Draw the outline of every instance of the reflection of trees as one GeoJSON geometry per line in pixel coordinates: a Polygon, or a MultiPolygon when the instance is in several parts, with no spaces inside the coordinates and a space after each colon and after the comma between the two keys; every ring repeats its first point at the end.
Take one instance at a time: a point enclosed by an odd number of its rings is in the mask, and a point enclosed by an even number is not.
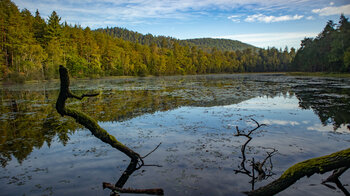
{"type": "Polygon", "coordinates": [[[325,84],[313,85],[309,84],[305,85],[296,86],[293,90],[296,96],[299,100],[299,104],[301,108],[306,109],[312,109],[318,116],[323,125],[325,126],[330,123],[333,123],[334,130],[338,129],[341,125],[345,125],[350,123],[350,89],[346,88],[340,88],[325,84]]]}
{"type": "MultiPolygon", "coordinates": [[[[252,82],[244,78],[236,80],[221,78],[200,77],[188,78],[184,81],[169,77],[169,81],[147,80],[141,82],[148,82],[151,84],[141,84],[146,86],[150,86],[152,90],[145,88],[139,88],[138,80],[132,81],[127,80],[122,83],[112,84],[110,89],[104,90],[100,96],[84,100],[80,103],[73,100],[67,101],[69,107],[83,111],[99,121],[121,121],[129,119],[145,114],[169,110],[182,106],[208,106],[234,104],[244,101],[257,96],[261,95],[262,88],[267,83],[260,83],[256,85],[252,82]],[[124,89],[113,88],[117,85],[121,86],[124,85],[124,89]]],[[[58,114],[54,111],[53,105],[58,94],[57,85],[53,85],[49,83],[49,87],[33,87],[12,89],[11,91],[4,89],[0,92],[1,99],[0,100],[0,130],[0,156],[3,167],[10,160],[12,155],[20,162],[23,160],[32,152],[33,148],[41,148],[45,142],[49,145],[56,135],[62,144],[66,144],[69,139],[68,135],[79,127],[72,119],[66,118],[60,118],[58,114]]],[[[278,95],[280,89],[274,84],[268,84],[268,96],[272,97],[278,95]]],[[[74,89],[80,89],[85,87],[79,87],[80,83],[78,81],[74,89]]],[[[81,94],[85,92],[82,90],[75,90],[74,93],[81,94]]],[[[95,85],[96,80],[92,80],[90,85],[95,85]]]]}
{"type": "MultiPolygon", "coordinates": [[[[259,96],[273,97],[282,95],[286,97],[296,95],[300,101],[300,107],[313,109],[324,125],[332,121],[336,128],[345,123],[349,123],[350,115],[349,110],[350,94],[349,89],[332,87],[325,85],[320,86],[315,90],[311,90],[317,86],[309,84],[290,88],[286,85],[280,85],[279,81],[264,78],[244,77],[235,77],[223,75],[199,76],[156,78],[147,79],[93,80],[75,81],[73,85],[73,93],[82,94],[88,89],[96,90],[96,86],[104,86],[100,96],[78,102],[73,100],[68,102],[69,107],[83,111],[99,121],[124,121],[145,114],[174,109],[183,106],[200,106],[204,107],[235,104],[259,96]],[[334,95],[342,95],[337,97],[334,95]]],[[[58,137],[62,144],[67,143],[69,134],[79,126],[68,118],[60,118],[53,109],[53,105],[58,94],[57,83],[48,83],[43,86],[38,84],[21,87],[15,86],[13,88],[5,87],[0,92],[0,156],[3,167],[13,154],[20,162],[29,155],[33,149],[42,147],[45,142],[49,145],[54,137],[58,137]]]]}
{"type": "Polygon", "coordinates": [[[54,108],[50,105],[46,103],[45,98],[41,92],[30,92],[24,91],[20,93],[14,92],[2,91],[3,94],[1,102],[1,111],[2,117],[0,125],[1,132],[0,147],[0,156],[2,167],[6,166],[7,162],[11,160],[11,156],[14,156],[20,163],[32,152],[33,148],[41,148],[46,141],[49,146],[54,136],[58,135],[62,142],[65,144],[67,133],[75,130],[78,127],[71,122],[73,121],[67,121],[61,122],[58,115],[54,113],[54,108]]]}

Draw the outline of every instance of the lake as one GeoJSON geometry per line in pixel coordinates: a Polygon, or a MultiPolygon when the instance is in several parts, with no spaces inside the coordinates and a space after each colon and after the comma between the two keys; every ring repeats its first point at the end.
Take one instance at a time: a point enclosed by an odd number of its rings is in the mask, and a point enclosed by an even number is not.
{"type": "MultiPolygon", "coordinates": [[[[237,128],[246,132],[254,128],[259,124],[266,124],[252,133],[252,140],[245,146],[246,170],[251,170],[250,161],[254,158],[255,162],[264,160],[268,153],[274,152],[264,165],[267,177],[256,181],[253,186],[256,189],[276,179],[288,168],[298,162],[349,148],[350,140],[350,78],[293,77],[279,74],[225,74],[219,75],[150,77],[138,78],[118,78],[86,80],[72,80],[70,89],[77,94],[92,92],[100,92],[100,96],[68,101],[67,106],[84,112],[97,120],[101,126],[123,143],[141,155],[145,155],[161,144],[156,150],[144,159],[145,163],[158,166],[146,166],[134,172],[124,186],[134,188],[162,188],[166,195],[239,195],[252,189],[251,177],[245,173],[242,164],[243,156],[240,148],[247,142],[247,137],[235,136],[237,128]]],[[[102,182],[116,183],[130,162],[127,156],[99,140],[69,117],[60,117],[54,107],[59,91],[59,82],[41,82],[18,85],[1,85],[0,90],[0,161],[0,195],[109,195],[110,191],[102,189],[102,182]]],[[[332,173],[327,173],[302,179],[278,195],[343,195],[341,191],[330,189],[320,183],[332,173]]],[[[343,184],[349,184],[350,172],[346,171],[340,178],[343,184]]]]}

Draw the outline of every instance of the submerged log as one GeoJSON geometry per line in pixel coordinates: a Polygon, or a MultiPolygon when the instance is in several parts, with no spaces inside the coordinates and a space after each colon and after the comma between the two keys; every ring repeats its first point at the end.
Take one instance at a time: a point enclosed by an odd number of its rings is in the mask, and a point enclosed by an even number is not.
{"type": "Polygon", "coordinates": [[[331,171],[344,167],[350,167],[350,148],[344,150],[336,152],[332,154],[320,157],[307,160],[296,164],[291,167],[284,172],[281,177],[267,185],[255,190],[248,192],[244,192],[248,195],[255,196],[259,196],[274,195],[284,190],[293,184],[301,178],[306,176],[309,177],[316,173],[322,174],[331,171]]]}
{"type": "Polygon", "coordinates": [[[119,188],[109,183],[105,182],[104,181],[103,186],[104,189],[107,188],[120,193],[127,193],[142,194],[159,195],[164,195],[164,193],[163,189],[159,188],[149,189],[141,189],[123,188],[119,188]]]}

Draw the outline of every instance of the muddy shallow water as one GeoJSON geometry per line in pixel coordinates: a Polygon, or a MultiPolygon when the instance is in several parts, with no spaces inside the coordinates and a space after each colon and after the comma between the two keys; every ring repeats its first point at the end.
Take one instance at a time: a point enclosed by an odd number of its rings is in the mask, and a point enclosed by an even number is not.
{"type": "MultiPolygon", "coordinates": [[[[166,195],[242,195],[241,192],[251,190],[252,186],[250,176],[234,171],[240,170],[242,161],[241,146],[246,142],[247,138],[234,136],[237,127],[247,131],[257,126],[253,120],[265,125],[252,134],[253,139],[247,146],[245,153],[247,160],[263,161],[267,152],[277,151],[265,165],[267,171],[271,176],[256,182],[253,188],[258,188],[276,179],[289,167],[298,162],[311,158],[329,154],[350,147],[350,79],[306,77],[291,77],[275,74],[181,76],[87,80],[72,81],[72,88],[75,93],[100,92],[100,96],[79,101],[71,100],[67,106],[83,111],[99,121],[100,125],[122,142],[140,154],[145,155],[160,143],[159,148],[145,159],[146,164],[155,164],[163,167],[143,167],[131,176],[124,187],[141,188],[163,188],[166,195]]],[[[0,195],[109,195],[109,190],[102,190],[102,182],[115,183],[126,168],[129,162],[128,157],[92,136],[90,132],[67,117],[60,117],[54,108],[54,104],[58,95],[59,84],[54,82],[19,85],[3,85],[0,89],[0,172],[0,195]]],[[[343,195],[339,190],[333,190],[319,183],[331,174],[327,173],[302,179],[278,195],[343,195]]],[[[346,171],[341,178],[342,184],[349,184],[350,172],[346,171]]],[[[247,169],[252,169],[247,161],[247,169]]]]}

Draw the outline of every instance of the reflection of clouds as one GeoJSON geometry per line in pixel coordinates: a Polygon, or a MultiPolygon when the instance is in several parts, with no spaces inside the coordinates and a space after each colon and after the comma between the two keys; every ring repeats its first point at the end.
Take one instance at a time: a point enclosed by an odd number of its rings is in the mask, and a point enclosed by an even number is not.
{"type": "MultiPolygon", "coordinates": [[[[321,124],[315,124],[312,126],[307,127],[307,130],[311,130],[325,132],[334,132],[334,131],[334,127],[331,125],[327,125],[325,126],[321,124]]],[[[335,132],[340,133],[350,133],[350,131],[347,127],[347,125],[341,125],[335,132]]]]}
{"type": "Polygon", "coordinates": [[[300,125],[300,123],[295,121],[278,120],[267,119],[264,119],[261,123],[269,125],[274,125],[272,124],[279,125],[292,125],[290,126],[300,125]]]}
{"type": "Polygon", "coordinates": [[[223,106],[226,108],[242,108],[243,105],[245,110],[246,109],[250,109],[269,110],[295,110],[299,109],[299,100],[294,96],[289,96],[289,94],[285,95],[287,96],[281,96],[270,98],[272,97],[265,96],[253,98],[249,100],[241,102],[242,103],[223,106]]]}
{"type": "Polygon", "coordinates": [[[304,124],[309,124],[310,122],[311,121],[307,121],[305,120],[301,122],[304,124]]]}

